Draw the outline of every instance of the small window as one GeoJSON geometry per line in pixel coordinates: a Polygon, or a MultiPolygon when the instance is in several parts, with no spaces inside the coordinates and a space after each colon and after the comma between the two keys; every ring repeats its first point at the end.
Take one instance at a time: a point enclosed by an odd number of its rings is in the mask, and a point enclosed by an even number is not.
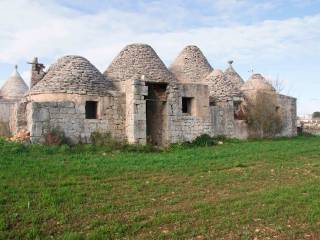
{"type": "Polygon", "coordinates": [[[86,101],[85,111],[86,115],[86,119],[97,119],[97,112],[98,102],[94,101],[86,101]]]}
{"type": "Polygon", "coordinates": [[[277,113],[280,111],[280,106],[276,106],[276,109],[275,109],[277,113]]]}
{"type": "Polygon", "coordinates": [[[215,98],[211,96],[209,98],[209,106],[217,106],[217,103],[215,98]]]}
{"type": "Polygon", "coordinates": [[[217,106],[217,105],[216,101],[212,100],[209,101],[209,106],[217,106]]]}
{"type": "Polygon", "coordinates": [[[187,97],[182,97],[182,113],[190,114],[191,116],[192,108],[192,102],[193,98],[187,97]]]}

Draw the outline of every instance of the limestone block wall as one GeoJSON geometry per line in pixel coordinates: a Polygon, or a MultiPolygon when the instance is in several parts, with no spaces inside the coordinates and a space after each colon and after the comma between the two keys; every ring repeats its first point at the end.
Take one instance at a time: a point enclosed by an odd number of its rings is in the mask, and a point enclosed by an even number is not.
{"type": "Polygon", "coordinates": [[[235,128],[239,126],[240,125],[235,125],[234,115],[234,111],[233,102],[231,101],[227,101],[225,102],[221,102],[216,106],[211,106],[210,109],[210,113],[212,129],[212,135],[216,136],[221,135],[223,135],[229,137],[236,137],[235,128]]]}
{"type": "Polygon", "coordinates": [[[249,132],[248,127],[245,120],[235,120],[234,123],[234,136],[232,137],[239,139],[243,139],[243,140],[248,138],[249,136],[249,132]]]}
{"type": "Polygon", "coordinates": [[[83,135],[84,131],[83,126],[81,126],[81,120],[83,120],[83,116],[81,116],[85,113],[81,111],[81,108],[76,108],[74,103],[70,101],[63,102],[30,102],[30,121],[29,130],[31,134],[31,142],[44,142],[43,135],[55,128],[64,132],[66,137],[72,142],[76,143],[81,140],[81,132],[83,135]]]}
{"type": "Polygon", "coordinates": [[[177,85],[169,86],[167,103],[168,105],[167,109],[168,113],[168,139],[169,143],[174,143],[194,140],[197,137],[201,135],[206,133],[212,135],[212,131],[211,122],[209,111],[209,95],[208,86],[204,85],[196,84],[181,84],[177,85]],[[182,112],[182,97],[192,98],[192,110],[191,114],[187,114],[182,112]]]}
{"type": "Polygon", "coordinates": [[[229,101],[218,102],[216,106],[210,106],[210,115],[212,131],[212,136],[217,136],[222,135],[231,138],[243,139],[247,139],[249,135],[248,128],[247,124],[246,124],[245,120],[236,120],[234,117],[234,105],[232,100],[229,101]]]}
{"type": "Polygon", "coordinates": [[[138,80],[127,80],[126,83],[126,117],[125,126],[127,139],[129,143],[146,144],[147,137],[146,136],[146,101],[143,97],[148,95],[148,87],[146,86],[144,81],[138,80]]]}
{"type": "Polygon", "coordinates": [[[15,106],[15,102],[14,101],[4,100],[0,100],[0,136],[3,135],[11,135],[13,134],[12,123],[12,117],[14,113],[15,106]]]}
{"type": "Polygon", "coordinates": [[[121,97],[112,96],[95,98],[94,97],[88,98],[84,96],[60,96],[60,99],[55,101],[29,101],[27,108],[27,116],[28,128],[31,134],[31,138],[32,142],[43,142],[44,140],[43,136],[50,129],[55,128],[63,131],[70,142],[75,143],[81,142],[86,143],[90,142],[91,133],[95,131],[104,132],[109,132],[118,140],[125,140],[124,118],[125,119],[123,107],[124,107],[124,99],[121,97]],[[85,104],[86,100],[90,101],[94,100],[98,100],[98,119],[86,119],[85,114],[85,104]]]}
{"type": "Polygon", "coordinates": [[[24,98],[23,100],[15,104],[15,107],[12,115],[11,116],[11,125],[12,133],[13,135],[17,133],[22,129],[27,129],[27,106],[28,102],[24,98]]]}
{"type": "Polygon", "coordinates": [[[296,136],[297,134],[297,116],[296,99],[288,96],[278,94],[278,101],[281,113],[282,113],[283,119],[283,123],[284,123],[282,131],[280,135],[285,137],[289,137],[296,136]]]}

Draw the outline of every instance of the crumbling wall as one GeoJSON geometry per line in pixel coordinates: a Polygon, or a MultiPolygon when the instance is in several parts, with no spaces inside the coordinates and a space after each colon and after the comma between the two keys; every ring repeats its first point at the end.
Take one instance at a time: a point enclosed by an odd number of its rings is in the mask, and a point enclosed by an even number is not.
{"type": "Polygon", "coordinates": [[[212,106],[211,105],[210,110],[212,129],[213,135],[216,136],[223,135],[229,137],[234,137],[235,131],[234,132],[235,126],[234,113],[233,102],[231,101],[227,101],[225,102],[221,102],[216,106],[212,106]]]}
{"type": "Polygon", "coordinates": [[[190,141],[203,134],[207,134],[212,135],[212,130],[209,111],[209,93],[207,85],[193,84],[184,84],[182,85],[173,85],[169,86],[168,93],[167,109],[168,113],[168,142],[171,143],[190,141]],[[193,109],[191,114],[186,114],[182,112],[182,97],[192,98],[193,104],[193,109]]]}
{"type": "Polygon", "coordinates": [[[234,105],[232,100],[228,101],[220,102],[215,106],[210,106],[210,114],[212,131],[212,135],[217,136],[222,135],[231,138],[243,139],[247,139],[249,134],[248,131],[248,127],[245,120],[239,120],[235,119],[234,114],[234,105]]]}
{"type": "Polygon", "coordinates": [[[91,101],[93,97],[89,98],[84,96],[78,96],[72,101],[72,97],[70,96],[71,99],[62,101],[53,101],[47,102],[33,101],[29,103],[27,108],[28,114],[28,127],[31,134],[31,142],[43,142],[45,133],[50,130],[55,129],[62,131],[71,143],[77,143],[81,142],[86,143],[90,142],[91,133],[95,131],[104,132],[110,132],[112,136],[119,140],[125,140],[124,118],[125,119],[123,107],[124,107],[124,98],[113,96],[93,98],[98,101],[98,119],[86,119],[85,114],[85,104],[86,100],[91,101]]]}
{"type": "Polygon", "coordinates": [[[27,109],[28,101],[25,99],[23,99],[23,100],[15,104],[14,110],[11,116],[10,125],[13,135],[17,134],[21,129],[27,129],[27,109]]]}
{"type": "Polygon", "coordinates": [[[282,115],[283,123],[283,127],[280,136],[288,137],[292,137],[297,135],[297,114],[296,103],[296,99],[288,96],[278,94],[277,96],[280,109],[282,115]]]}
{"type": "Polygon", "coordinates": [[[129,143],[146,144],[146,102],[144,98],[148,93],[148,90],[146,86],[144,81],[137,80],[131,79],[126,82],[126,115],[125,126],[127,139],[129,143]]]}
{"type": "Polygon", "coordinates": [[[4,100],[0,100],[0,136],[9,136],[13,134],[12,123],[12,117],[14,113],[15,105],[16,104],[14,101],[4,100]]]}

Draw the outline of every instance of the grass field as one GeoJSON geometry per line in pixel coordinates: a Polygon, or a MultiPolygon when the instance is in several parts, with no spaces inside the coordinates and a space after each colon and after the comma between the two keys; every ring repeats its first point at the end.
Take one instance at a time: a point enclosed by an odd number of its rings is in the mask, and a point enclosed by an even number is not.
{"type": "Polygon", "coordinates": [[[320,137],[299,137],[294,139],[285,139],[241,142],[228,140],[225,144],[211,147],[176,147],[164,152],[130,152],[126,151],[106,152],[101,148],[96,150],[89,146],[70,150],[67,146],[53,147],[34,146],[24,147],[18,144],[10,144],[0,141],[0,239],[320,239],[320,137]]]}

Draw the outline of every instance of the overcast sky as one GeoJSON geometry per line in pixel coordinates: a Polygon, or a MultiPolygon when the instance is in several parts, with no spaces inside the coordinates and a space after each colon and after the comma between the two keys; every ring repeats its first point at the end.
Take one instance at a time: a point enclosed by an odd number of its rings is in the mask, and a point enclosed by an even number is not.
{"type": "Polygon", "coordinates": [[[59,57],[69,54],[81,55],[87,58],[103,72],[120,50],[129,43],[141,42],[150,44],[168,66],[185,46],[191,44],[199,46],[214,68],[225,69],[227,60],[234,60],[234,67],[244,79],[248,78],[252,69],[274,79],[279,79],[284,85],[283,93],[298,97],[298,114],[307,114],[320,109],[320,68],[318,63],[320,55],[320,0],[197,0],[164,0],[160,1],[144,0],[0,0],[0,86],[12,72],[14,64],[19,64],[19,70],[26,82],[30,81],[30,66],[26,62],[37,56],[44,65],[50,65],[59,57]]]}

